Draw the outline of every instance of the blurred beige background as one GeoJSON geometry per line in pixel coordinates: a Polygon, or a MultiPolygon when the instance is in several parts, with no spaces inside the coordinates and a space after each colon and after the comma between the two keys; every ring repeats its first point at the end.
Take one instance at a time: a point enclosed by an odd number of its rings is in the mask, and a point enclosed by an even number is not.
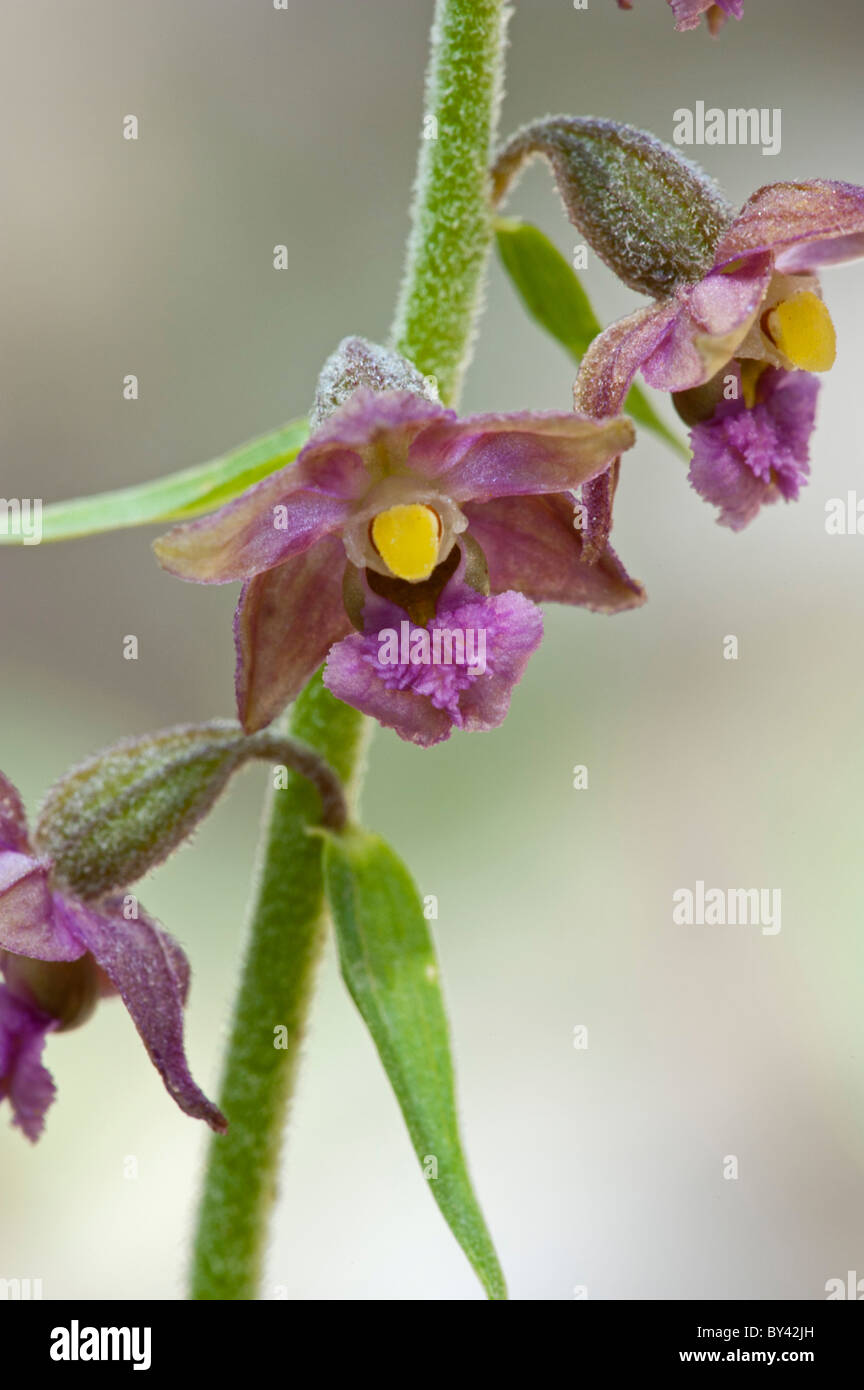
{"type": "MultiPolygon", "coordinates": [[[[681,464],[646,436],[626,464],[615,537],[622,558],[649,587],[650,605],[614,621],[556,609],[503,730],[423,753],[379,732],[365,799],[366,821],[392,839],[441,906],[437,928],[458,1063],[465,1134],[478,1188],[516,1298],[566,1301],[583,1284],[592,1298],[823,1298],[826,1279],[864,1270],[864,956],[861,915],[864,538],[825,536],[824,502],[861,486],[864,267],[825,273],[841,356],[823,389],[811,484],[799,505],[768,510],[741,536],[723,530],[687,485],[681,464]],[[781,888],[784,929],[673,927],[671,893],[695,883],[781,888]],[[590,789],[572,790],[573,764],[589,765],[590,789]],[[739,636],[740,660],[722,660],[724,635],[739,636]],[[738,1156],[740,1179],[723,1181],[723,1156],[738,1156]],[[573,1049],[575,1026],[589,1027],[588,1051],[573,1049]]],[[[66,4],[0,4],[0,155],[4,193],[0,495],[55,499],[142,480],[195,463],[305,410],[321,360],[345,332],[385,335],[401,266],[431,0],[296,0],[281,14],[266,0],[89,0],[66,4]],[[272,245],[287,243],[292,270],[272,270],[272,245]],[[122,402],[122,377],[139,374],[140,401],[122,402]],[[138,143],[120,138],[125,113],[140,116],[138,143]]],[[[504,130],[549,110],[593,113],[641,124],[669,140],[679,105],[782,107],[783,150],[772,160],[751,149],[694,150],[737,201],[767,180],[825,175],[864,182],[860,137],[861,7],[857,0],[746,0],[747,17],[712,43],[704,32],[676,36],[665,0],[640,0],[628,16],[611,1],[520,0],[514,20],[504,130]]],[[[44,787],[71,762],[126,733],[231,712],[231,591],[181,585],[157,571],[143,531],[0,554],[0,763],[35,807],[44,787]],[[122,659],[124,635],[139,636],[140,660],[122,659]]],[[[205,1131],[173,1108],[119,1004],[48,1048],[61,1093],[37,1148],[0,1123],[0,1276],[42,1278],[45,1297],[178,1298],[205,1131]]],[[[417,1174],[396,1105],[328,953],[292,1125],[264,1296],[294,1299],[473,1299],[481,1294],[417,1174]]],[[[141,889],[144,901],[185,944],[196,970],[187,1027],[195,1076],[214,1089],[238,962],[264,773],[248,772],[194,844],[141,889]]],[[[523,315],[496,266],[465,408],[563,407],[570,400],[571,366],[523,315]]],[[[540,168],[527,175],[510,208],[539,222],[568,255],[574,241],[540,168]]],[[[586,283],[605,322],[638,302],[596,263],[586,283]]]]}

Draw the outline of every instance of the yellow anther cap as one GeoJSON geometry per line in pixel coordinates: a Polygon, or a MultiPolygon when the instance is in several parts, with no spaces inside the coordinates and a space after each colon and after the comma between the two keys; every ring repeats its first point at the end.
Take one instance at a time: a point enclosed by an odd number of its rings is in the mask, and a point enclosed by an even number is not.
{"type": "Polygon", "coordinates": [[[427,579],[437,565],[442,525],[438,515],[429,505],[413,503],[394,506],[374,517],[371,526],[371,538],[379,554],[393,575],[406,581],[417,582],[427,579]]]}
{"type": "Polygon", "coordinates": [[[767,331],[776,346],[797,368],[812,372],[825,372],[833,366],[836,356],[836,334],[830,315],[823,301],[812,291],[802,290],[770,311],[767,318],[767,331]]]}

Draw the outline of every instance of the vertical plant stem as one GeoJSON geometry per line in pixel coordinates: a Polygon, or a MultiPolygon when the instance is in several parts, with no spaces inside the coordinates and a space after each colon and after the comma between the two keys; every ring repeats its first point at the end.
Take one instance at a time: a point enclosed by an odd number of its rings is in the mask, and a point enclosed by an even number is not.
{"type": "Polygon", "coordinates": [[[432,48],[426,83],[426,107],[404,277],[391,333],[393,345],[425,374],[436,376],[442,401],[455,402],[470,355],[491,243],[490,162],[503,86],[505,35],[509,6],[500,0],[438,0],[432,32],[432,48]]]}
{"type": "MultiPolygon", "coordinates": [[[[307,833],[319,820],[318,796],[305,780],[293,776],[288,787],[273,793],[258,877],[258,893],[225,1063],[220,1104],[229,1121],[228,1135],[211,1137],[194,1251],[190,1295],[199,1300],[249,1300],[257,1298],[267,1238],[268,1220],[276,1192],[282,1138],[325,928],[320,839],[307,833]],[[274,1030],[282,1026],[287,1045],[277,1047],[274,1030]]],[[[392,334],[395,345],[425,373],[437,377],[442,400],[454,401],[470,350],[491,241],[488,167],[501,90],[507,6],[504,0],[436,0],[427,85],[426,129],[438,136],[421,144],[406,268],[392,334]]],[[[355,800],[359,790],[366,719],[333,698],[323,687],[319,674],[297,700],[289,726],[290,734],[312,745],[334,768],[355,800]]]]}
{"type": "MultiPolygon", "coordinates": [[[[256,1299],[265,1249],[269,1214],[276,1195],[281,1144],[326,924],[322,890],[320,839],[307,831],[320,822],[320,800],[310,782],[291,774],[287,787],[271,792],[262,858],[259,865],[257,903],[251,920],[248,949],[236,1002],[219,1103],[230,1124],[226,1136],[212,1135],[193,1259],[191,1297],[202,1300],[249,1300],[256,1299]]],[[[354,795],[359,783],[366,718],[335,699],[324,688],[319,674],[298,698],[288,730],[324,756],[354,795]]]]}

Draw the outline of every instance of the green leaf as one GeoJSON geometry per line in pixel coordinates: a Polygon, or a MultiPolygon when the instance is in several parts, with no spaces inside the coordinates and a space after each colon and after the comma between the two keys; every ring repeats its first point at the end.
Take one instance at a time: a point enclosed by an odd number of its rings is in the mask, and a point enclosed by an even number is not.
{"type": "MultiPolygon", "coordinates": [[[[578,364],[595,337],[601,332],[601,326],[577,275],[556,247],[538,228],[515,219],[497,218],[495,224],[497,245],[503,265],[530,316],[565,348],[578,364]]],[[[660,419],[642,390],[634,384],[627,397],[624,409],[639,423],[652,430],[683,457],[689,459],[689,451],[673,431],[660,419]]]]}
{"type": "Polygon", "coordinates": [[[478,1275],[490,1299],[507,1299],[506,1284],[471,1183],[460,1143],[448,1032],[435,951],[417,890],[405,866],[380,837],[351,826],[342,836],[326,835],[323,864],[325,887],[336,930],[343,978],[371,1034],[402,1111],[416,1155],[427,1174],[432,1193],[452,1231],[478,1275]],[[428,1176],[434,1159],[438,1176],[428,1176]]]}
{"type": "MultiPolygon", "coordinates": [[[[113,491],[44,506],[42,516],[42,541],[57,541],[148,524],[185,520],[215,509],[238,495],[259,480],[294,460],[308,437],[308,423],[302,418],[251,441],[220,457],[163,478],[113,491]]],[[[0,533],[0,544],[21,543],[21,536],[0,533]]]]}

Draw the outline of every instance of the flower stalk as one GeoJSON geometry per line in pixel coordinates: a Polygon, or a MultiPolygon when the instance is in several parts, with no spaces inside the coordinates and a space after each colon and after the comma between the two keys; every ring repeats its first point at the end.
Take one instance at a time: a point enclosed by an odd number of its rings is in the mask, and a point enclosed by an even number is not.
{"type": "MultiPolygon", "coordinates": [[[[270,1212],[276,1195],[281,1143],[296,1074],[317,965],[325,935],[320,839],[308,830],[321,823],[319,796],[306,778],[293,774],[285,787],[271,792],[258,877],[258,894],[250,925],[248,949],[236,1003],[220,1095],[230,1128],[220,1144],[211,1144],[193,1259],[190,1297],[200,1300],[254,1300],[258,1295],[270,1212]]],[[[359,785],[366,720],[352,709],[335,701],[316,677],[296,702],[290,722],[290,735],[314,748],[355,795],[359,785]]]]}
{"type": "MultiPolygon", "coordinates": [[[[230,1130],[210,1146],[193,1257],[190,1297],[202,1300],[251,1300],[258,1297],[269,1219],[276,1191],[282,1137],[325,928],[320,837],[307,833],[319,822],[320,802],[308,781],[293,777],[285,789],[272,793],[246,958],[225,1063],[221,1100],[230,1130]],[[274,1028],[284,1027],[287,1046],[274,1047],[274,1028]]],[[[492,237],[487,171],[501,91],[507,7],[503,0],[437,0],[427,82],[426,129],[437,136],[421,145],[406,269],[393,330],[394,345],[425,374],[435,375],[442,400],[454,401],[470,351],[492,237]]],[[[317,676],[296,700],[289,732],[324,757],[355,801],[359,792],[367,719],[330,695],[317,676]]]]}
{"type": "Polygon", "coordinates": [[[438,0],[431,38],[431,52],[426,84],[426,105],[405,271],[391,334],[393,346],[425,375],[435,376],[441,400],[454,405],[467,366],[479,311],[492,234],[489,167],[503,87],[505,33],[510,7],[501,0],[438,0]]]}

